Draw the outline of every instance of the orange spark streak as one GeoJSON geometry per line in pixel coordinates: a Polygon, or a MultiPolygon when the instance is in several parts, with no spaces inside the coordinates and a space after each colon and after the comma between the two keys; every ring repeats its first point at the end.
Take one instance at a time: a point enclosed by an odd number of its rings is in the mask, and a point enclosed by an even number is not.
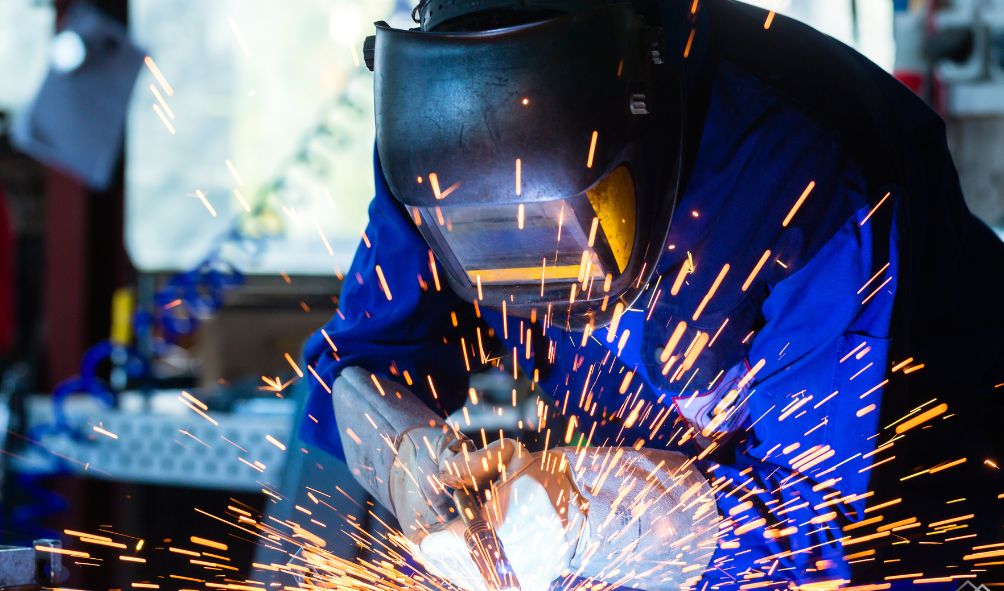
{"type": "Polygon", "coordinates": [[[208,540],[205,538],[201,538],[197,536],[193,536],[189,539],[193,544],[197,544],[200,546],[205,546],[208,548],[212,548],[216,550],[222,550],[226,551],[228,549],[227,545],[221,542],[215,542],[212,540],[208,540]]]}
{"type": "Polygon", "coordinates": [[[516,195],[519,196],[522,194],[522,164],[521,159],[517,158],[515,162],[516,189],[516,195]]]}
{"type": "Polygon", "coordinates": [[[771,26],[776,15],[776,11],[772,10],[768,13],[767,19],[764,24],[764,29],[769,30],[771,26]]]}
{"type": "Polygon", "coordinates": [[[929,472],[930,474],[934,474],[965,463],[967,460],[967,458],[962,458],[957,460],[946,463],[941,464],[930,469],[929,472]]]}
{"type": "Polygon", "coordinates": [[[144,59],[144,63],[154,77],[164,90],[168,96],[174,96],[174,91],[159,68],[150,56],[146,56],[144,59]]]}
{"type": "Polygon", "coordinates": [[[433,191],[434,195],[437,200],[443,199],[440,187],[438,175],[437,173],[431,173],[427,176],[429,176],[430,185],[433,191]]]}
{"type": "Polygon", "coordinates": [[[59,554],[80,558],[90,558],[89,553],[59,548],[36,545],[35,551],[59,554]]]}
{"type": "Polygon", "coordinates": [[[906,367],[914,361],[914,357],[910,357],[904,361],[894,366],[891,371],[894,373],[906,367]]]}
{"type": "Polygon", "coordinates": [[[686,322],[680,322],[674,330],[669,339],[659,360],[663,363],[667,363],[673,354],[681,339],[687,327],[686,322]]]}
{"type": "Polygon", "coordinates": [[[316,380],[328,394],[331,394],[332,392],[331,388],[324,382],[314,369],[313,367],[308,365],[308,370],[316,380]]]}
{"type": "Polygon", "coordinates": [[[296,373],[298,377],[302,378],[304,375],[296,363],[288,353],[284,353],[285,359],[296,373]]]}
{"type": "Polygon", "coordinates": [[[675,296],[678,295],[684,283],[687,276],[695,272],[696,268],[689,253],[688,254],[688,259],[683,264],[671,290],[671,295],[675,296]]]}
{"type": "Polygon", "coordinates": [[[393,297],[385,277],[382,269],[380,265],[375,266],[376,273],[382,289],[388,301],[392,301],[393,297]]]}
{"type": "Polygon", "coordinates": [[[875,206],[867,215],[860,224],[862,228],[876,212],[885,202],[891,195],[891,193],[887,193],[875,206]]]}
{"type": "Polygon", "coordinates": [[[945,413],[948,409],[947,404],[941,404],[910,420],[896,426],[895,433],[901,434],[945,413]]]}
{"type": "Polygon", "coordinates": [[[787,228],[796,214],[815,187],[816,185],[815,181],[811,181],[786,217],[782,224],[783,228],[787,228]]]}
{"type": "Polygon", "coordinates": [[[877,295],[879,294],[882,289],[892,281],[892,277],[889,277],[873,292],[864,300],[862,301],[862,305],[866,304],[877,295]]]}
{"type": "Polygon", "coordinates": [[[696,32],[696,29],[692,28],[689,35],[684,51],[683,56],[685,59],[689,58],[696,32]]]}
{"type": "Polygon", "coordinates": [[[891,263],[887,263],[857,291],[857,295],[861,295],[869,285],[879,278],[891,265],[891,263]]]}
{"type": "Polygon", "coordinates": [[[742,292],[746,292],[752,285],[756,278],[767,262],[772,254],[768,248],[765,252],[746,280],[742,287],[742,292]]]}
{"type": "Polygon", "coordinates": [[[587,160],[587,168],[592,168],[594,163],[594,158],[598,140],[598,130],[593,132],[587,160]]]}
{"type": "Polygon", "coordinates": [[[692,320],[697,321],[724,280],[730,269],[730,264],[725,264],[715,281],[693,315],[692,320]]]}

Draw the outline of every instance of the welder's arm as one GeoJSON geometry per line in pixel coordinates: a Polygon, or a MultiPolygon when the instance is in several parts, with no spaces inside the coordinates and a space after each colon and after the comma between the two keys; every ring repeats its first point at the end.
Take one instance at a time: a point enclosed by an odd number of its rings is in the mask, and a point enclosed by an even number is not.
{"type": "Polygon", "coordinates": [[[893,230],[874,219],[862,225],[867,209],[862,209],[801,269],[773,286],[762,308],[765,324],[754,339],[748,360],[754,367],[762,360],[749,401],[749,418],[733,461],[703,464],[715,488],[724,522],[719,548],[706,577],[713,584],[738,585],[755,578],[759,581],[804,580],[803,572],[818,580],[850,578],[846,555],[868,547],[850,539],[875,530],[844,528],[862,518],[871,466],[882,461],[889,453],[870,455],[875,449],[884,382],[889,365],[889,334],[898,265],[893,230]]]}
{"type": "Polygon", "coordinates": [[[471,442],[448,426],[407,388],[399,383],[378,376],[359,367],[346,367],[334,383],[332,400],[345,460],[357,481],[381,504],[394,513],[406,537],[417,544],[432,531],[439,529],[451,518],[452,501],[439,476],[449,465],[463,464],[464,473],[479,481],[493,481],[497,473],[494,467],[509,457],[500,458],[495,462],[480,462],[480,454],[491,450],[476,452],[471,442]]]}
{"type": "Polygon", "coordinates": [[[377,166],[376,195],[369,209],[369,224],[349,270],[345,275],[337,313],[326,326],[311,337],[304,349],[304,360],[311,371],[304,371],[310,392],[301,429],[305,440],[341,458],[343,451],[331,404],[331,386],[344,367],[357,366],[399,381],[439,414],[445,415],[462,405],[467,389],[468,373],[460,343],[461,329],[473,330],[476,322],[471,304],[458,299],[446,284],[443,269],[432,270],[428,247],[403,209],[389,193],[377,166]],[[458,321],[456,329],[451,316],[455,312],[458,321]],[[382,284],[378,267],[387,286],[382,284]]]}

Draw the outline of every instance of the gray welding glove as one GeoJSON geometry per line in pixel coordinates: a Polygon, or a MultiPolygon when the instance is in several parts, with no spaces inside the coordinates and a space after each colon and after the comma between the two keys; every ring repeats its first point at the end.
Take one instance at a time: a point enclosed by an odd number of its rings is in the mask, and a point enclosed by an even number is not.
{"type": "Polygon", "coordinates": [[[657,591],[681,589],[695,584],[709,564],[717,545],[719,517],[715,497],[707,480],[684,454],[662,450],[607,447],[577,450],[564,448],[580,493],[588,502],[588,539],[582,542],[570,565],[572,572],[579,577],[602,581],[611,585],[657,591]]]}
{"type": "MultiPolygon", "coordinates": [[[[551,582],[567,571],[581,541],[588,539],[585,534],[587,506],[576,488],[566,456],[560,452],[531,454],[519,443],[513,440],[502,440],[480,451],[482,458],[499,466],[497,479],[481,482],[466,474],[452,470],[441,475],[442,480],[452,488],[470,488],[475,486],[484,499],[480,516],[491,524],[520,586],[524,590],[548,589],[551,582]]],[[[416,555],[431,573],[466,591],[489,591],[467,547],[464,521],[455,517],[445,528],[432,533],[423,540],[416,555]]]]}
{"type": "MultiPolygon", "coordinates": [[[[616,586],[658,591],[682,588],[700,577],[716,549],[718,520],[715,500],[708,482],[681,453],[649,449],[615,448],[574,449],[561,448],[544,453],[530,454],[516,442],[507,444],[519,450],[508,462],[507,471],[491,484],[483,517],[491,523],[523,589],[546,589],[556,578],[569,574],[616,586]]],[[[463,524],[457,519],[423,539],[418,555],[431,572],[468,591],[487,591],[465,546],[463,524]]],[[[441,477],[450,486],[458,485],[450,475],[441,477]]]]}
{"type": "Polygon", "coordinates": [[[403,534],[416,545],[429,533],[442,528],[456,513],[451,511],[452,500],[440,480],[440,473],[446,471],[448,461],[455,468],[460,464],[477,479],[494,479],[497,464],[482,462],[469,441],[452,429],[405,386],[357,367],[343,369],[333,386],[333,406],[347,464],[358,482],[382,505],[393,512],[398,520],[403,534]]]}

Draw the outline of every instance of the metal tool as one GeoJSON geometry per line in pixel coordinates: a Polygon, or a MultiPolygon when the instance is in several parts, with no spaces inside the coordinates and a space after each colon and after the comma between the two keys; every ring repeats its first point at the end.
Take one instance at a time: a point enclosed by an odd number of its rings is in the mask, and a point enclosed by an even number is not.
{"type": "Polygon", "coordinates": [[[61,549],[62,545],[59,540],[41,539],[34,541],[34,547],[0,546],[0,590],[15,589],[26,591],[54,586],[66,579],[66,573],[62,563],[60,554],[44,550],[51,549],[61,549]]]}
{"type": "Polygon", "coordinates": [[[516,576],[492,525],[481,516],[481,501],[477,495],[465,488],[455,490],[453,497],[455,505],[466,528],[464,536],[471,557],[490,591],[521,591],[520,584],[516,576]]]}

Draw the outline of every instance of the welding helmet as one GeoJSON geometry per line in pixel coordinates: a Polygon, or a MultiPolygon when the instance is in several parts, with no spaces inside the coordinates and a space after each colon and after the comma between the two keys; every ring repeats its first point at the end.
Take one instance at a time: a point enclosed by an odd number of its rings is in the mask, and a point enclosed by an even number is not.
{"type": "Polygon", "coordinates": [[[683,131],[683,88],[681,68],[663,55],[661,30],[648,24],[631,3],[596,0],[430,0],[419,7],[421,27],[411,30],[396,29],[380,22],[365,51],[375,75],[377,149],[384,179],[396,199],[403,204],[441,263],[455,292],[490,308],[506,307],[515,316],[549,315],[552,323],[573,328],[603,325],[634,303],[651,279],[668,233],[679,185],[683,131]],[[545,19],[490,30],[440,31],[438,25],[462,16],[498,9],[549,11],[545,19]]]}

